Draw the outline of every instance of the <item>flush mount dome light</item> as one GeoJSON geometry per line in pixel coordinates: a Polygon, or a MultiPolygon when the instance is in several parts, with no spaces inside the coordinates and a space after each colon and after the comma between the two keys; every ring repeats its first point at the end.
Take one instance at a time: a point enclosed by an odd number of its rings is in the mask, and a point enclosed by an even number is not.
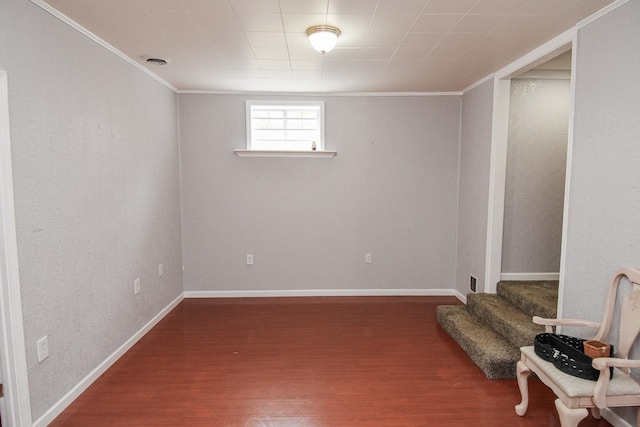
{"type": "Polygon", "coordinates": [[[331,26],[322,25],[318,26],[314,26],[307,29],[306,33],[310,41],[313,48],[324,55],[327,52],[333,49],[341,32],[338,28],[331,26]]]}

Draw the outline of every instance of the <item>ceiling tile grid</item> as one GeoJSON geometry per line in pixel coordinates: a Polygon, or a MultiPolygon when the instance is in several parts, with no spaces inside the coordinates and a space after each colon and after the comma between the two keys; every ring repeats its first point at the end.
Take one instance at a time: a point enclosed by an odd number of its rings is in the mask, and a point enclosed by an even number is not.
{"type": "Polygon", "coordinates": [[[197,91],[319,92],[324,93],[359,92],[434,92],[461,91],[610,4],[613,0],[35,0],[44,2],[180,90],[197,91]],[[323,55],[312,49],[305,34],[306,29],[314,25],[335,25],[342,32],[335,49],[323,55]],[[156,66],[146,63],[148,56],[170,59],[168,65],[156,66]]]}

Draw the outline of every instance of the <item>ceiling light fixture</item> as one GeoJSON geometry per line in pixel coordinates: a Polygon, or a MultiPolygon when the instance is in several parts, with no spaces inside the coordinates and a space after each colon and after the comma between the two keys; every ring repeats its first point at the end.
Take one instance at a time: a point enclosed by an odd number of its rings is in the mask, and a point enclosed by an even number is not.
{"type": "Polygon", "coordinates": [[[310,27],[305,31],[311,43],[312,47],[323,55],[333,49],[341,32],[338,28],[332,26],[322,25],[310,27]]]}

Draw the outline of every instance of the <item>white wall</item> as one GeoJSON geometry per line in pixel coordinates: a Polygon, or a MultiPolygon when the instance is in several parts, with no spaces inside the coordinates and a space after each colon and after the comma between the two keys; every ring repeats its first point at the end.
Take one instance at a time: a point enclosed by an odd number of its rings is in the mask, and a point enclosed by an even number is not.
{"type": "Polygon", "coordinates": [[[356,290],[451,289],[455,274],[456,228],[460,101],[459,96],[403,97],[325,97],[327,149],[337,149],[338,155],[332,159],[284,158],[237,158],[232,149],[245,147],[245,95],[179,95],[181,130],[183,249],[185,264],[184,283],[186,291],[265,291],[356,290]],[[246,254],[254,254],[255,265],[245,266],[246,254]],[[365,264],[365,253],[372,253],[373,263],[365,264]]]}
{"type": "MultiPolygon", "coordinates": [[[[563,317],[600,320],[608,281],[616,269],[622,266],[640,267],[640,121],[637,116],[640,109],[640,47],[640,1],[632,0],[578,31],[574,136],[570,182],[570,191],[566,262],[566,273],[562,307],[563,317]]],[[[635,409],[621,412],[631,425],[635,425],[635,409]]]]}
{"type": "Polygon", "coordinates": [[[567,146],[570,105],[570,80],[512,79],[511,87],[504,216],[502,251],[502,273],[530,273],[559,272],[561,243],[567,146]]]}
{"type": "Polygon", "coordinates": [[[484,292],[485,267],[490,163],[492,122],[492,110],[494,81],[491,79],[464,94],[462,100],[462,119],[460,165],[459,209],[458,225],[456,284],[456,290],[465,296],[469,291],[469,279],[471,274],[477,279],[476,292],[484,292]]]}
{"type": "Polygon", "coordinates": [[[180,230],[177,113],[176,94],[33,4],[24,0],[0,0],[0,68],[8,72],[18,245],[31,406],[35,420],[182,292],[180,230]],[[46,335],[49,339],[50,357],[40,364],[37,359],[36,340],[46,335]],[[142,281],[142,293],[133,297],[133,282],[139,276],[142,281]],[[158,279],[158,263],[165,263],[165,276],[158,279]]]}

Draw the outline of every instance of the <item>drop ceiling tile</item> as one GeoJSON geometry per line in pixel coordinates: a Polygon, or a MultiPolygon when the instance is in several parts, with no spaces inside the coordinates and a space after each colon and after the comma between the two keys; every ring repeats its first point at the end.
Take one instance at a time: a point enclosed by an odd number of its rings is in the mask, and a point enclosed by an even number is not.
{"type": "MultiPolygon", "coordinates": [[[[145,12],[152,11],[183,11],[185,10],[182,4],[178,2],[171,0],[130,0],[131,4],[137,8],[145,12]]],[[[115,6],[118,2],[112,2],[115,6]]]]}
{"type": "Polygon", "coordinates": [[[262,60],[258,59],[258,62],[262,70],[290,70],[291,68],[290,62],[287,60],[262,60]]]}
{"type": "Polygon", "coordinates": [[[323,60],[328,62],[331,61],[339,61],[352,60],[356,60],[359,53],[359,49],[355,48],[334,48],[333,50],[327,53],[323,56],[323,60]]]}
{"type": "Polygon", "coordinates": [[[468,49],[464,47],[450,47],[445,48],[437,47],[432,50],[426,59],[429,60],[454,61],[461,57],[468,49]]]}
{"type": "Polygon", "coordinates": [[[556,15],[569,7],[574,0],[536,0],[534,1],[530,1],[526,3],[518,10],[517,14],[538,15],[556,15]]]}
{"type": "Polygon", "coordinates": [[[299,61],[313,61],[318,59],[318,57],[323,57],[320,53],[316,51],[309,45],[305,47],[297,47],[289,48],[288,53],[289,51],[289,59],[299,61]]]}
{"type": "Polygon", "coordinates": [[[475,46],[483,36],[483,33],[473,33],[451,32],[444,37],[438,45],[438,47],[449,48],[459,48],[467,47],[467,48],[475,46]]]}
{"type": "Polygon", "coordinates": [[[292,72],[293,76],[296,80],[300,79],[304,79],[308,80],[313,79],[321,79],[322,77],[322,71],[320,70],[293,70],[292,72]]]}
{"type": "Polygon", "coordinates": [[[282,48],[286,49],[287,45],[286,39],[284,33],[280,32],[245,32],[246,37],[252,47],[257,47],[282,48]]]}
{"type": "Polygon", "coordinates": [[[388,61],[357,61],[354,68],[354,76],[377,76],[384,70],[388,63],[388,61]]]}
{"type": "Polygon", "coordinates": [[[386,61],[390,60],[394,53],[396,49],[394,48],[379,48],[364,48],[360,49],[360,53],[358,57],[358,61],[367,60],[373,60],[377,61],[382,60],[386,61]]]}
{"type": "Polygon", "coordinates": [[[336,1],[334,0],[329,2],[329,14],[367,14],[371,15],[374,11],[378,0],[348,0],[336,1]]]}
{"type": "Polygon", "coordinates": [[[371,48],[374,47],[396,47],[400,45],[404,39],[406,35],[404,32],[400,33],[393,33],[370,31],[366,36],[364,40],[363,47],[371,48]]]}
{"type": "Polygon", "coordinates": [[[559,15],[563,15],[571,18],[576,21],[580,21],[601,9],[611,2],[604,0],[575,0],[573,4],[566,9],[560,12],[559,15]]]}
{"type": "Polygon", "coordinates": [[[191,61],[193,65],[202,68],[225,68],[227,65],[214,48],[210,47],[194,46],[181,46],[179,48],[183,55],[191,61]]]}
{"type": "Polygon", "coordinates": [[[229,0],[231,5],[237,14],[255,14],[253,13],[261,14],[265,13],[266,14],[280,14],[279,0],[229,0]]]}
{"type": "Polygon", "coordinates": [[[297,60],[290,61],[291,68],[294,72],[299,71],[318,71],[322,70],[322,60],[305,60],[301,61],[297,60]]]}
{"type": "Polygon", "coordinates": [[[289,54],[287,49],[283,47],[283,48],[257,47],[253,47],[254,54],[257,60],[289,60],[289,54]]]}
{"type": "Polygon", "coordinates": [[[371,15],[361,14],[328,14],[326,22],[330,25],[336,26],[344,33],[356,32],[357,33],[366,33],[369,28],[369,25],[371,21],[371,15]]]}
{"type": "Polygon", "coordinates": [[[419,16],[415,23],[411,29],[411,32],[419,32],[423,33],[432,32],[448,32],[454,28],[464,15],[456,14],[442,15],[424,14],[419,16]]]}
{"type": "Polygon", "coordinates": [[[149,17],[157,27],[170,34],[174,44],[179,45],[208,45],[209,43],[203,32],[199,28],[189,14],[185,11],[154,11],[149,17]]]}
{"type": "Polygon", "coordinates": [[[485,33],[491,31],[507,19],[505,15],[493,15],[488,14],[484,15],[464,15],[451,31],[457,32],[481,32],[485,33]]]}
{"type": "Polygon", "coordinates": [[[237,16],[240,23],[244,31],[271,32],[279,32],[283,31],[282,19],[280,13],[239,13],[237,16]]]}
{"type": "Polygon", "coordinates": [[[403,60],[401,61],[391,61],[383,71],[380,76],[383,79],[387,79],[398,82],[399,81],[413,80],[418,79],[424,76],[424,72],[421,68],[419,61],[409,60],[403,60]]]}
{"type": "Polygon", "coordinates": [[[260,66],[257,60],[252,59],[250,60],[225,60],[225,62],[230,69],[235,70],[241,70],[260,69],[260,66]]]}
{"type": "Polygon", "coordinates": [[[444,32],[433,32],[419,33],[409,32],[406,36],[401,45],[401,47],[435,47],[444,37],[448,33],[444,32]]]}
{"type": "Polygon", "coordinates": [[[522,34],[537,33],[545,33],[561,32],[562,28],[559,27],[557,19],[543,16],[520,15],[522,16],[513,16],[496,27],[493,31],[513,34],[515,36],[521,36],[522,34]]]}
{"type": "Polygon", "coordinates": [[[317,13],[326,14],[327,12],[328,0],[279,0],[281,13],[296,13],[294,14],[303,13],[317,13]]]}
{"type": "Polygon", "coordinates": [[[381,13],[376,12],[370,24],[369,31],[377,32],[400,33],[407,33],[416,20],[416,16],[413,14],[382,13],[381,13]]]}
{"type": "Polygon", "coordinates": [[[292,79],[293,75],[292,71],[289,69],[287,70],[263,70],[263,77],[269,79],[292,79]]]}
{"type": "Polygon", "coordinates": [[[322,68],[323,73],[328,72],[348,73],[354,70],[356,60],[350,61],[332,61],[324,62],[322,68]]]}
{"type": "Polygon", "coordinates": [[[294,79],[294,82],[296,91],[309,93],[320,92],[322,91],[322,81],[318,80],[294,79]]]}
{"type": "Polygon", "coordinates": [[[242,27],[235,14],[234,13],[211,11],[191,11],[189,14],[198,27],[207,35],[222,35],[231,32],[239,32],[243,31],[242,27]]]}
{"type": "Polygon", "coordinates": [[[376,10],[376,13],[402,13],[419,14],[423,9],[428,0],[379,0],[376,10]]]}
{"type": "Polygon", "coordinates": [[[250,47],[249,43],[244,32],[229,32],[231,33],[219,34],[205,34],[208,41],[214,46],[229,50],[235,47],[246,48],[250,47]]]}
{"type": "Polygon", "coordinates": [[[517,13],[525,4],[529,0],[480,0],[470,9],[469,13],[474,14],[503,14],[507,15],[517,13]]]}
{"type": "Polygon", "coordinates": [[[225,60],[254,60],[256,59],[253,51],[250,47],[230,46],[218,46],[217,49],[221,57],[225,60]]]}
{"type": "Polygon", "coordinates": [[[285,33],[296,33],[305,34],[307,29],[310,27],[318,25],[324,25],[327,20],[327,16],[324,14],[297,14],[289,13],[281,15],[285,33]]]}
{"type": "Polygon", "coordinates": [[[420,62],[431,52],[432,48],[424,47],[401,47],[396,50],[393,56],[391,64],[404,64],[410,61],[415,61],[420,62]]]}
{"type": "Polygon", "coordinates": [[[365,38],[365,33],[354,33],[348,32],[350,33],[342,33],[338,40],[336,46],[343,48],[358,48],[362,46],[365,38]]]}
{"type": "MultiPolygon", "coordinates": [[[[220,12],[233,13],[233,9],[230,4],[228,0],[181,0],[183,6],[185,10],[190,11],[213,11],[220,12]]],[[[150,1],[155,2],[155,0],[150,1]]]]}
{"type": "Polygon", "coordinates": [[[477,1],[478,0],[430,0],[427,4],[422,13],[427,14],[466,14],[477,1]]]}

